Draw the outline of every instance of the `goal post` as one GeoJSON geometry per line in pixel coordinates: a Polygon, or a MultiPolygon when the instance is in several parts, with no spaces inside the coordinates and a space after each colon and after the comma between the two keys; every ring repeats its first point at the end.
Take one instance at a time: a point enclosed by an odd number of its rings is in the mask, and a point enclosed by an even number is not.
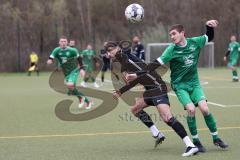
{"type": "MultiPolygon", "coordinates": [[[[201,67],[210,68],[214,68],[215,64],[214,59],[214,43],[212,42],[208,42],[206,46],[202,49],[201,48],[201,53],[200,53],[198,66],[201,67]]],[[[146,47],[146,62],[148,63],[153,60],[159,57],[168,46],[168,45],[172,43],[148,43],[146,47]]]]}

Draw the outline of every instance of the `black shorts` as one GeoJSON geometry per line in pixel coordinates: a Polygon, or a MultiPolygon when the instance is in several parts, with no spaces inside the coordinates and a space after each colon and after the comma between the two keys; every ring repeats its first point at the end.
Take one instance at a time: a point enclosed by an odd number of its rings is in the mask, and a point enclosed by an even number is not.
{"type": "Polygon", "coordinates": [[[33,67],[31,66],[36,66],[38,65],[34,62],[31,62],[30,66],[33,67]]]}
{"type": "Polygon", "coordinates": [[[170,106],[170,104],[169,99],[167,94],[163,94],[165,95],[161,95],[152,97],[144,97],[144,100],[147,105],[152,106],[156,106],[160,104],[166,104],[170,106]]]}
{"type": "Polygon", "coordinates": [[[104,63],[102,69],[103,72],[106,72],[107,70],[111,70],[111,66],[110,63],[104,63]]]}

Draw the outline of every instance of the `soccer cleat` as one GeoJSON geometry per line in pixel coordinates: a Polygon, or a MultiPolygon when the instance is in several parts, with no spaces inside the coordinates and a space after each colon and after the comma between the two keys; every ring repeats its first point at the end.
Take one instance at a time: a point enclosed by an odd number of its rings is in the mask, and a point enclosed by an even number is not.
{"type": "Polygon", "coordinates": [[[199,151],[197,147],[189,147],[191,146],[187,147],[186,151],[181,155],[184,157],[186,157],[194,155],[198,153],[199,151]]]}
{"type": "Polygon", "coordinates": [[[163,144],[161,143],[165,140],[165,136],[161,134],[160,136],[160,134],[159,132],[157,136],[154,136],[155,140],[156,138],[154,148],[158,148],[156,147],[160,144],[163,144]]]}
{"type": "Polygon", "coordinates": [[[85,88],[87,87],[87,85],[83,80],[83,83],[82,81],[80,85],[85,88]]]}
{"type": "Polygon", "coordinates": [[[195,141],[197,142],[193,142],[196,147],[198,148],[199,152],[203,152],[202,153],[206,152],[206,148],[202,145],[200,141],[195,141]]]}
{"type": "Polygon", "coordinates": [[[94,81],[94,86],[95,88],[99,88],[100,86],[95,82],[94,81]]]}
{"type": "Polygon", "coordinates": [[[93,107],[93,103],[91,102],[89,102],[85,108],[86,109],[88,110],[92,108],[93,107]]]}
{"type": "Polygon", "coordinates": [[[239,79],[234,79],[231,81],[235,82],[239,82],[239,79]]]}
{"type": "Polygon", "coordinates": [[[82,108],[84,105],[84,99],[86,98],[82,97],[80,101],[79,99],[79,103],[78,108],[82,108]]]}
{"type": "Polygon", "coordinates": [[[215,145],[223,149],[229,148],[228,147],[228,145],[223,142],[219,137],[218,139],[217,139],[213,141],[214,145],[215,145]]]}

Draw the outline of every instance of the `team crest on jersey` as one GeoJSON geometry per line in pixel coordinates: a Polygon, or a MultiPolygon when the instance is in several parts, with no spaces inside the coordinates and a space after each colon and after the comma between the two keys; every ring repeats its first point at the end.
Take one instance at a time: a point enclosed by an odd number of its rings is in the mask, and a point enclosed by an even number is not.
{"type": "Polygon", "coordinates": [[[184,67],[187,67],[192,66],[193,62],[194,62],[194,58],[193,54],[189,54],[191,55],[185,56],[183,57],[184,63],[185,64],[184,67]]]}
{"type": "Polygon", "coordinates": [[[66,52],[66,55],[69,56],[70,54],[70,52],[66,52]]]}
{"type": "Polygon", "coordinates": [[[195,51],[196,49],[197,48],[193,45],[192,44],[189,48],[191,52],[195,51]]]}

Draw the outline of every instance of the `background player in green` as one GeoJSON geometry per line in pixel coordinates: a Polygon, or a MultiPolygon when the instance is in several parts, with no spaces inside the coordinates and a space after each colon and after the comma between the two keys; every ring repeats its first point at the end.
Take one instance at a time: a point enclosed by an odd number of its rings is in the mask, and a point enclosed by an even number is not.
{"type": "Polygon", "coordinates": [[[233,82],[238,82],[239,80],[237,70],[237,66],[239,58],[240,50],[240,44],[236,41],[236,37],[237,36],[233,35],[230,37],[230,41],[231,41],[229,45],[228,50],[225,56],[224,57],[224,61],[228,61],[227,60],[228,55],[229,57],[228,67],[232,70],[232,74],[233,82]]]}
{"type": "Polygon", "coordinates": [[[79,70],[82,70],[82,64],[80,56],[77,50],[73,48],[67,46],[68,42],[66,36],[65,38],[64,36],[60,38],[59,43],[59,47],[55,48],[50,55],[48,60],[47,63],[48,64],[52,64],[54,59],[56,58],[61,67],[63,72],[65,76],[65,81],[68,88],[68,94],[71,95],[76,95],[78,98],[80,103],[79,104],[80,109],[84,104],[84,101],[87,105],[86,109],[90,109],[92,104],[87,98],[83,96],[83,94],[78,91],[76,87],[77,79],[79,75],[79,70]]]}
{"type": "Polygon", "coordinates": [[[194,107],[198,106],[204,117],[206,123],[211,133],[213,139],[213,143],[217,146],[224,148],[228,147],[218,136],[217,128],[215,120],[213,116],[210,112],[208,107],[204,93],[200,85],[197,68],[198,60],[201,48],[203,48],[206,43],[213,40],[214,34],[214,27],[217,27],[218,23],[216,20],[211,20],[206,22],[206,27],[207,29],[206,34],[198,37],[188,38],[185,37],[185,32],[183,26],[179,24],[172,26],[169,33],[171,39],[173,43],[169,45],[160,57],[148,66],[148,70],[155,70],[158,66],[170,63],[171,77],[171,83],[172,87],[181,103],[188,112],[187,121],[193,140],[194,144],[198,147],[200,152],[205,152],[206,150],[202,145],[199,139],[197,129],[195,116],[196,108],[194,107]]]}
{"type": "Polygon", "coordinates": [[[94,65],[95,67],[94,59],[96,55],[96,52],[93,50],[91,45],[89,44],[88,44],[86,49],[81,52],[80,54],[82,58],[85,71],[85,75],[84,80],[81,84],[82,85],[80,86],[87,87],[86,83],[90,78],[91,80],[94,84],[94,85],[95,88],[99,88],[99,85],[96,83],[96,79],[94,73],[94,65]]]}

